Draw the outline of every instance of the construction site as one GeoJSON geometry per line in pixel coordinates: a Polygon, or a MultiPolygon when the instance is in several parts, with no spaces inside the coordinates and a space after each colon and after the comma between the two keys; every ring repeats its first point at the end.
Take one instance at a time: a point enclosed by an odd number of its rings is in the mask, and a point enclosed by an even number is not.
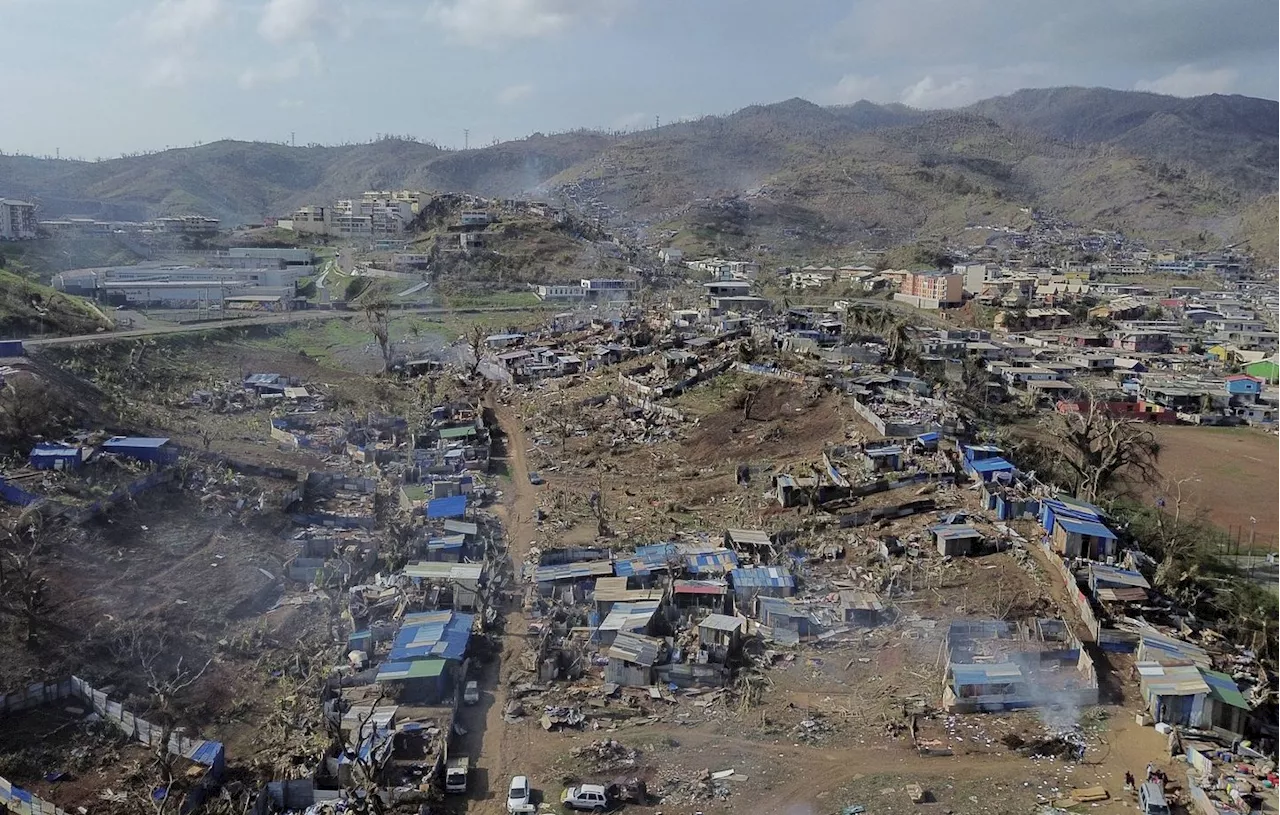
{"type": "Polygon", "coordinates": [[[6,360],[7,398],[48,407],[14,425],[2,476],[4,622],[11,639],[0,666],[0,808],[17,813],[513,813],[615,808],[651,813],[1115,813],[1133,811],[1156,781],[1176,813],[1275,811],[1275,642],[1230,639],[1160,587],[1155,564],[1104,508],[1039,478],[977,428],[923,372],[886,362],[884,337],[843,331],[839,355],[790,351],[806,329],[794,313],[697,322],[656,307],[557,315],[533,330],[460,338],[430,361],[395,374],[366,375],[327,366],[255,336],[127,342],[45,351],[6,360]]]}

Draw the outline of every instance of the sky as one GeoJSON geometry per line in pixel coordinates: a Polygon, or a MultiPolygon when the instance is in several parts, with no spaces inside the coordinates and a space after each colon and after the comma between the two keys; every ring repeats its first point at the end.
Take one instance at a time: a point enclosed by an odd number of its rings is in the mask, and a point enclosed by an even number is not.
{"type": "Polygon", "coordinates": [[[405,135],[454,149],[581,127],[628,130],[800,96],[818,103],[899,102],[922,108],[950,108],[1022,88],[1079,85],[1144,90],[1181,96],[1228,92],[1277,99],[1278,3],[1267,0],[717,0],[0,0],[0,21],[9,72],[0,122],[0,151],[90,159],[232,138],[304,144],[366,141],[381,134],[405,135]]]}

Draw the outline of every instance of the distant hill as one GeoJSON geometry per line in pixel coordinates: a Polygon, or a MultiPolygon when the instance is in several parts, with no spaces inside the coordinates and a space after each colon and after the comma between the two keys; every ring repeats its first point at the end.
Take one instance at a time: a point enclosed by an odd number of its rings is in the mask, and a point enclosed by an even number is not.
{"type": "Polygon", "coordinates": [[[634,224],[656,241],[675,231],[678,242],[703,248],[775,245],[783,255],[854,242],[881,245],[930,237],[960,238],[966,225],[1015,225],[1026,207],[1050,208],[1077,222],[1160,238],[1236,239],[1259,222],[1256,201],[1276,192],[1277,102],[1237,96],[1174,97],[1105,89],[1059,88],[1021,91],[954,111],[919,111],[900,105],[857,104],[825,108],[798,98],[627,135],[582,131],[529,138],[466,151],[445,151],[430,145],[395,139],[339,147],[301,147],[228,141],[94,163],[0,156],[0,195],[36,199],[45,217],[72,214],[122,218],[191,213],[217,216],[229,224],[252,223],[308,203],[322,203],[370,189],[422,188],[504,196],[556,197],[617,224],[634,224]]]}

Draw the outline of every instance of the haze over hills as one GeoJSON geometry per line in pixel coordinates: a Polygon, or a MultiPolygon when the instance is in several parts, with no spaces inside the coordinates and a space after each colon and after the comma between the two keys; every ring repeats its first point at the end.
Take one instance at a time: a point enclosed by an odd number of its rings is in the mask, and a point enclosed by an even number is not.
{"type": "Polygon", "coordinates": [[[223,142],[95,163],[0,156],[0,194],[39,200],[44,218],[71,214],[121,218],[188,213],[214,215],[230,223],[252,222],[369,189],[426,188],[505,196],[562,197],[598,211],[616,211],[651,228],[675,231],[689,245],[793,245],[797,251],[854,241],[880,245],[934,235],[953,236],[968,224],[1012,224],[1024,207],[1046,207],[1080,223],[1173,239],[1206,233],[1227,240],[1242,233],[1243,214],[1276,189],[1277,102],[1238,96],[1173,97],[1104,89],[1060,88],[1022,91],[952,111],[925,111],[866,102],[827,108],[797,99],[626,135],[582,131],[530,138],[467,151],[448,151],[403,139],[334,147],[292,147],[266,143],[223,142]]]}

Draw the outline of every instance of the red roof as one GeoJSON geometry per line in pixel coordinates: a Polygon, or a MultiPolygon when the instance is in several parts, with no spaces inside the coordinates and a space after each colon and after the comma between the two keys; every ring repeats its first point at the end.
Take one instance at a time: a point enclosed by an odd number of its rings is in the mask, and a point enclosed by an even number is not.
{"type": "Polygon", "coordinates": [[[1236,374],[1225,377],[1225,381],[1235,381],[1246,380],[1261,383],[1263,379],[1246,374],[1236,374]]]}

